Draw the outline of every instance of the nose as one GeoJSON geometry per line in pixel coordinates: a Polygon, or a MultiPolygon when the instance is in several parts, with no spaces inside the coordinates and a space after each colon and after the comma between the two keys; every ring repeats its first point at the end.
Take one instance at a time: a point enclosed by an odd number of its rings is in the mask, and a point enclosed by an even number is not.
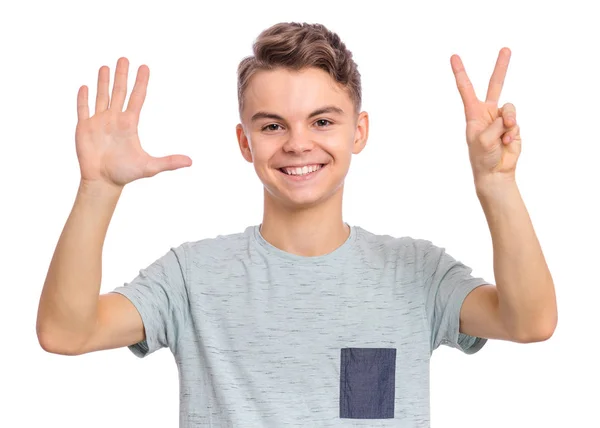
{"type": "Polygon", "coordinates": [[[309,133],[304,131],[301,129],[296,129],[298,130],[293,130],[288,133],[287,140],[284,142],[283,149],[286,152],[299,153],[312,150],[314,146],[314,143],[310,137],[309,133]]]}

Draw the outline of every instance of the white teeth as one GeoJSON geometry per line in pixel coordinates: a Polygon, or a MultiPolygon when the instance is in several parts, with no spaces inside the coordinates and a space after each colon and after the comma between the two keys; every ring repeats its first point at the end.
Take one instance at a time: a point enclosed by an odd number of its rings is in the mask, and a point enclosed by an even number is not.
{"type": "Polygon", "coordinates": [[[298,167],[282,168],[284,172],[288,174],[289,175],[305,175],[312,172],[316,171],[321,168],[321,165],[307,165],[302,167],[298,167]]]}

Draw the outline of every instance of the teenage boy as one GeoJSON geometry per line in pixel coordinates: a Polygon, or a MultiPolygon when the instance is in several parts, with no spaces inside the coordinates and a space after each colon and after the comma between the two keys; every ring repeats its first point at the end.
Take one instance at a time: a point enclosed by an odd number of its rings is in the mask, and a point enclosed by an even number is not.
{"type": "Polygon", "coordinates": [[[521,144],[515,109],[512,104],[497,106],[511,51],[501,49],[485,101],[478,101],[458,55],[450,59],[465,110],[467,140],[476,190],[493,237],[495,285],[471,275],[471,269],[425,239],[376,235],[342,220],[343,185],[353,155],[361,153],[368,139],[369,115],[361,109],[360,75],[350,53],[337,35],[320,25],[280,23],[262,32],[254,44],[254,55],[240,62],[238,73],[240,123],[236,129],[241,155],[252,164],[265,189],[263,222],[240,233],[181,244],[147,267],[128,284],[100,296],[101,254],[107,228],[123,187],[131,181],[191,165],[191,159],[180,154],[156,159],[142,150],[136,129],[149,78],[149,67],[141,66],[126,109],[128,60],[120,58],[110,99],[108,66],[100,67],[94,116],[88,114],[88,88],[82,85],[78,94],[76,148],[82,176],[76,200],[54,253],[40,301],[37,329],[41,346],[49,352],[72,355],[126,346],[139,358],[169,346],[178,366],[180,379],[180,427],[309,427],[372,426],[420,427],[429,425],[429,364],[432,351],[443,344],[473,355],[490,339],[530,342],[548,339],[556,328],[557,312],[553,282],[514,177],[521,144]]]}

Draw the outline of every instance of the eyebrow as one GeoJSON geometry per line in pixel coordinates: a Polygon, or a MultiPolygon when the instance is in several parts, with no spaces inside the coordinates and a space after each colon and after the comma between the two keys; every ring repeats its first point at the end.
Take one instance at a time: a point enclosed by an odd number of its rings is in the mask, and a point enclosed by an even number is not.
{"type": "MultiPolygon", "coordinates": [[[[308,119],[322,114],[331,113],[343,115],[344,111],[340,108],[331,104],[330,106],[326,106],[313,111],[313,112],[308,115],[308,119]]],[[[279,115],[263,111],[259,111],[251,117],[251,123],[259,119],[272,119],[282,121],[286,120],[279,115]]]]}

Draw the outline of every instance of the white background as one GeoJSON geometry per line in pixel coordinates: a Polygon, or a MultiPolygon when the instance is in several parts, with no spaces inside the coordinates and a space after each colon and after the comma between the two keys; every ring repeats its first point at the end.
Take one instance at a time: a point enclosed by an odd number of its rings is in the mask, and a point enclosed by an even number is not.
{"type": "Polygon", "coordinates": [[[353,53],[363,77],[364,109],[370,113],[371,127],[367,148],[354,159],[346,184],[345,220],[376,233],[427,238],[475,269],[473,273],[494,281],[491,242],[488,227],[474,190],[464,133],[464,114],[448,59],[454,52],[460,54],[479,95],[483,98],[499,49],[508,45],[513,53],[501,101],[515,103],[524,143],[517,171],[518,182],[556,284],[559,308],[559,326],[550,341],[525,345],[491,340],[481,352],[469,357],[451,348],[439,348],[432,358],[432,427],[598,427],[598,320],[599,166],[600,32],[593,2],[560,2],[561,8],[550,2],[406,2],[392,10],[387,2],[310,1],[294,2],[164,2],[100,1],[3,2],[0,11],[1,68],[0,87],[1,284],[0,427],[83,427],[178,426],[178,372],[168,348],[140,361],[125,348],[72,357],[47,354],[38,344],[35,332],[37,305],[52,253],[73,203],[80,175],[74,144],[77,89],[88,84],[92,114],[98,68],[109,65],[112,79],[118,57],[130,59],[130,90],[139,65],[148,64],[151,76],[140,125],[141,144],[153,156],[182,153],[192,157],[194,166],[127,185],[111,223],[104,248],[102,293],[133,279],[141,269],[181,242],[237,232],[262,220],[262,189],[251,165],[242,160],[235,137],[237,118],[236,68],[261,30],[281,21],[320,22],[339,34],[353,53]]]}

